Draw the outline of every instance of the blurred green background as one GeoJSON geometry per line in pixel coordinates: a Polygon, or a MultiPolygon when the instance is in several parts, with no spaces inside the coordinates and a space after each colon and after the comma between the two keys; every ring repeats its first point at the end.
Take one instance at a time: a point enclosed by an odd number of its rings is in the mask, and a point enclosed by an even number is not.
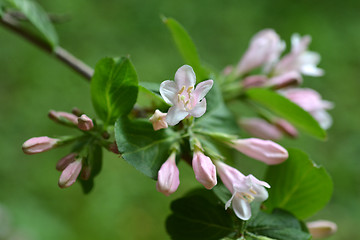
{"type": "MultiPolygon", "coordinates": [[[[170,35],[160,19],[161,14],[175,18],[184,25],[191,35],[203,60],[220,70],[229,64],[235,64],[245,50],[252,35],[264,28],[274,28],[288,44],[292,33],[309,34],[314,38],[310,48],[322,55],[321,68],[325,69],[326,75],[320,78],[305,78],[305,85],[321,92],[324,98],[335,102],[336,108],[331,111],[335,123],[329,132],[328,141],[321,142],[303,135],[296,141],[285,141],[285,145],[303,148],[318,164],[323,164],[333,177],[335,190],[333,197],[328,206],[316,215],[313,219],[325,218],[334,221],[339,225],[339,233],[328,239],[337,240],[360,239],[360,234],[357,228],[360,221],[360,158],[359,95],[360,79],[360,1],[322,1],[214,0],[184,0],[180,1],[150,0],[113,0],[99,1],[79,0],[73,1],[55,0],[49,1],[41,0],[40,2],[49,12],[70,14],[72,20],[56,25],[61,45],[93,67],[103,56],[117,56],[130,54],[141,81],[161,81],[172,78],[177,68],[183,63],[175,48],[170,35]]],[[[55,170],[57,160],[68,153],[69,149],[60,149],[37,155],[27,156],[22,153],[21,144],[30,137],[48,135],[62,135],[72,132],[48,120],[47,114],[50,109],[69,111],[75,106],[94,116],[89,95],[89,84],[81,77],[54,59],[4,28],[0,28],[0,134],[0,202],[3,219],[0,223],[0,237],[10,226],[19,239],[43,240],[69,239],[168,239],[163,224],[169,212],[169,204],[194,186],[198,186],[191,169],[183,163],[180,164],[181,184],[177,192],[170,197],[166,197],[155,191],[155,182],[148,179],[116,156],[106,153],[102,172],[96,179],[96,187],[90,195],[84,196],[78,184],[64,190],[58,188],[57,183],[60,173],[55,170]]],[[[264,168],[261,163],[249,163],[244,159],[244,172],[251,173],[249,166],[264,168]]]]}

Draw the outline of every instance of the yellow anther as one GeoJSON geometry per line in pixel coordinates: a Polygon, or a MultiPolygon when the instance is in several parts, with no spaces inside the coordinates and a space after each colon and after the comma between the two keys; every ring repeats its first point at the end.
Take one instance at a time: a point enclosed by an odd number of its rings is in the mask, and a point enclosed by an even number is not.
{"type": "Polygon", "coordinates": [[[195,87],[192,86],[188,87],[187,92],[190,94],[194,88],[195,87]]]}
{"type": "Polygon", "coordinates": [[[257,194],[257,192],[253,189],[251,187],[249,191],[254,194],[257,194]]]}
{"type": "Polygon", "coordinates": [[[178,94],[183,94],[181,93],[185,90],[185,86],[183,86],[179,92],[178,94]]]}

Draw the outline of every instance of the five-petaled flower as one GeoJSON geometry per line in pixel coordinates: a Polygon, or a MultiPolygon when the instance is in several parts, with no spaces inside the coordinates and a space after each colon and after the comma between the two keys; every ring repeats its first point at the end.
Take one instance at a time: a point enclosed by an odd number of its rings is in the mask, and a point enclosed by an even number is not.
{"type": "Polygon", "coordinates": [[[160,93],[166,103],[172,105],[169,110],[166,117],[166,121],[168,125],[173,126],[177,124],[182,120],[188,116],[201,117],[205,113],[206,109],[206,101],[205,96],[210,90],[213,85],[213,80],[207,80],[200,83],[194,88],[196,81],[196,77],[194,72],[191,66],[185,65],[178,69],[175,75],[175,81],[167,80],[161,83],[160,88],[160,93]]]}
{"type": "Polygon", "coordinates": [[[217,168],[217,171],[221,179],[224,184],[232,194],[232,196],[225,206],[225,210],[231,205],[237,217],[243,220],[249,220],[251,217],[251,210],[250,203],[254,201],[263,202],[268,198],[268,193],[265,187],[270,188],[269,184],[256,178],[251,174],[247,176],[244,175],[236,169],[220,161],[216,161],[215,164],[217,168]]]}

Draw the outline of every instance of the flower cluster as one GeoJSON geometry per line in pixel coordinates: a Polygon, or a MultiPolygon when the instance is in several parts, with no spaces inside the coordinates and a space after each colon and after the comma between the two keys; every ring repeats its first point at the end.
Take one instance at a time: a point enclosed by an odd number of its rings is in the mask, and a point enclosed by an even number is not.
{"type": "MultiPolygon", "coordinates": [[[[270,87],[276,90],[280,88],[279,93],[285,96],[305,110],[309,112],[319,123],[322,128],[327,129],[331,126],[332,120],[330,115],[325,111],[334,107],[331,102],[322,100],[320,94],[312,89],[301,88],[297,87],[303,82],[302,75],[317,77],[324,76],[324,71],[316,66],[320,63],[320,55],[315,52],[309,51],[308,47],[311,41],[311,37],[307,35],[302,37],[298,34],[293,34],[291,38],[291,51],[281,57],[282,53],[285,49],[285,42],[281,40],[277,33],[271,29],[265,29],[256,34],[251,40],[249,47],[237,65],[235,69],[228,67],[224,70],[224,75],[231,79],[241,79],[241,84],[242,88],[246,89],[254,87],[270,87]],[[262,67],[261,73],[251,74],[253,70],[262,67]]],[[[252,118],[242,119],[239,124],[248,132],[254,136],[266,139],[280,139],[284,134],[292,137],[296,137],[297,133],[296,129],[284,120],[277,118],[270,118],[262,116],[266,119],[252,118]]]]}
{"type": "MultiPolygon", "coordinates": [[[[196,180],[200,183],[207,189],[212,189],[217,183],[217,173],[225,185],[233,195],[226,206],[227,209],[231,203],[235,213],[238,217],[244,220],[248,220],[251,216],[250,205],[251,201],[263,201],[267,199],[268,195],[265,187],[270,187],[268,184],[257,179],[253,175],[245,176],[235,169],[227,165],[214,157],[202,147],[201,143],[192,132],[191,126],[187,126],[188,132],[192,137],[188,140],[193,153],[192,160],[189,162],[193,169],[196,180]]],[[[172,106],[167,113],[163,113],[158,110],[148,119],[152,122],[154,130],[157,130],[178,124],[182,120],[191,116],[196,117],[202,116],[206,111],[206,101],[205,96],[210,90],[213,84],[212,80],[200,82],[193,91],[196,80],[194,70],[189,66],[186,65],[179,68],[175,75],[175,81],[166,80],[160,86],[160,92],[165,101],[172,106]]],[[[263,162],[269,165],[278,164],[284,161],[288,158],[288,151],[278,144],[269,140],[264,140],[256,138],[240,139],[235,139],[220,133],[222,142],[244,154],[250,157],[263,162]]],[[[160,192],[167,196],[175,192],[180,185],[179,172],[176,163],[177,151],[173,150],[168,158],[162,165],[158,173],[156,188],[160,192]]],[[[274,61],[274,55],[270,58],[274,61]]],[[[279,126],[281,122],[279,119],[279,126]]]]}

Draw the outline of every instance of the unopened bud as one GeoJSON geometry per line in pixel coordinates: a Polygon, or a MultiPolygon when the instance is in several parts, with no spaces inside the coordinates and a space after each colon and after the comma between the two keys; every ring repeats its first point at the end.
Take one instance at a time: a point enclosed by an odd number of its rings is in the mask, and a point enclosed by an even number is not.
{"type": "Polygon", "coordinates": [[[168,127],[168,123],[166,121],[166,113],[163,113],[157,109],[153,115],[149,118],[149,121],[152,122],[153,126],[153,129],[156,131],[160,129],[166,128],[168,127]]]}
{"type": "Polygon", "coordinates": [[[77,125],[78,123],[78,117],[75,115],[71,113],[64,112],[51,110],[48,115],[50,119],[54,120],[56,122],[68,125],[77,125]]]}
{"type": "Polygon", "coordinates": [[[118,147],[116,143],[117,142],[113,142],[114,143],[110,143],[108,146],[108,150],[116,154],[120,154],[119,149],[118,151],[118,147]]]}
{"type": "Polygon", "coordinates": [[[303,80],[300,73],[299,73],[295,71],[290,71],[292,72],[287,72],[283,74],[272,78],[267,81],[266,86],[272,87],[275,89],[279,89],[291,86],[297,86],[301,84],[303,80]]]}
{"type": "Polygon", "coordinates": [[[200,183],[206,188],[210,190],[211,189],[217,184],[216,169],[215,165],[212,162],[210,158],[206,156],[200,151],[195,151],[192,162],[192,166],[197,180],[200,183]]]}
{"type": "Polygon", "coordinates": [[[63,171],[70,163],[74,162],[78,154],[76,153],[71,153],[67,155],[58,161],[56,165],[56,169],[59,171],[63,171]]]}
{"type": "Polygon", "coordinates": [[[310,233],[314,239],[320,239],[328,237],[334,234],[337,230],[337,226],[334,222],[323,220],[317,220],[319,221],[315,221],[306,223],[307,226],[310,233]]]}
{"type": "Polygon", "coordinates": [[[88,165],[85,166],[84,165],[80,174],[80,178],[83,180],[88,180],[90,178],[91,174],[91,167],[88,165]]]}
{"type": "Polygon", "coordinates": [[[279,119],[281,118],[274,120],[274,124],[283,132],[290,137],[295,138],[298,136],[298,132],[296,128],[290,123],[284,119],[279,119]]]}
{"type": "Polygon", "coordinates": [[[245,78],[242,82],[242,86],[246,89],[254,87],[261,87],[265,85],[267,80],[267,77],[263,75],[252,75],[254,76],[249,76],[245,78]]]}
{"type": "Polygon", "coordinates": [[[179,176],[179,170],[176,164],[175,158],[176,158],[175,152],[174,154],[173,152],[170,156],[162,166],[158,172],[158,177],[156,187],[157,190],[167,196],[168,196],[176,191],[180,183],[179,176]]]}
{"type": "Polygon", "coordinates": [[[81,110],[75,107],[74,107],[71,112],[73,113],[71,114],[77,115],[75,116],[80,117],[83,113],[81,110]]]}
{"type": "Polygon", "coordinates": [[[58,184],[60,188],[66,188],[71,186],[76,180],[79,175],[82,168],[82,159],[79,159],[69,164],[63,171],[59,179],[59,180],[58,184]]]}
{"type": "Polygon", "coordinates": [[[43,152],[47,151],[55,147],[60,140],[58,139],[52,138],[46,137],[48,136],[45,136],[41,137],[35,137],[28,140],[22,145],[22,149],[25,154],[29,154],[29,155],[43,152]]]}
{"type": "Polygon", "coordinates": [[[87,116],[84,114],[82,115],[80,116],[82,117],[78,117],[78,128],[84,131],[88,131],[92,129],[94,126],[92,119],[91,119],[87,116]]]}
{"type": "Polygon", "coordinates": [[[277,140],[282,138],[282,133],[277,127],[263,119],[259,118],[242,118],[240,122],[240,126],[245,129],[245,131],[252,135],[253,136],[258,138],[265,139],[277,140]]]}
{"type": "Polygon", "coordinates": [[[288,158],[288,154],[287,150],[278,144],[274,142],[269,140],[265,140],[254,138],[250,138],[246,139],[240,139],[232,141],[232,146],[237,150],[250,157],[263,162],[269,165],[273,165],[281,163],[288,158]]]}

